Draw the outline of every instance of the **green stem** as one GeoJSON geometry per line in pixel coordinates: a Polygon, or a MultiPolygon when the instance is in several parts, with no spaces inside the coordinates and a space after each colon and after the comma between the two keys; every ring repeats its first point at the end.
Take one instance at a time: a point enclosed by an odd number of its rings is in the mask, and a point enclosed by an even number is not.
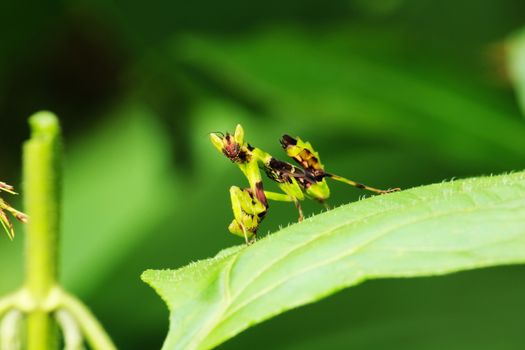
{"type": "Polygon", "coordinates": [[[85,350],[82,333],[79,327],[77,322],[74,318],[70,313],[70,312],[64,309],[60,309],[55,312],[55,317],[62,330],[64,345],[64,350],[85,350]]]}
{"type": "Polygon", "coordinates": [[[0,350],[21,350],[21,328],[22,320],[23,316],[21,311],[17,310],[10,310],[0,322],[0,350]]]}
{"type": "Polygon", "coordinates": [[[12,309],[16,306],[17,294],[11,294],[0,299],[0,320],[3,316],[3,315],[12,309]]]}
{"type": "MultiPolygon", "coordinates": [[[[48,112],[40,112],[30,117],[31,137],[24,145],[23,167],[24,181],[25,209],[29,216],[29,220],[26,230],[25,262],[26,270],[26,287],[37,306],[43,302],[57,282],[59,220],[60,216],[60,196],[61,152],[60,129],[57,117],[48,112]]],[[[46,310],[38,308],[27,315],[27,350],[52,349],[56,347],[57,333],[52,319],[46,310]]]]}
{"type": "Polygon", "coordinates": [[[76,321],[91,348],[95,350],[116,350],[115,346],[101,325],[86,306],[73,296],[65,292],[60,296],[59,306],[67,310],[76,321]]]}

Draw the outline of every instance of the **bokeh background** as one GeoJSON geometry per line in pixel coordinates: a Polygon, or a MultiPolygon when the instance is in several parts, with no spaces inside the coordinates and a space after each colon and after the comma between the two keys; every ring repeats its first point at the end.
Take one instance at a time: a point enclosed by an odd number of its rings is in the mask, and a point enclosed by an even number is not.
{"type": "MultiPolygon", "coordinates": [[[[159,349],[167,331],[168,313],[160,299],[138,277],[147,268],[177,268],[195,260],[211,256],[223,248],[243,242],[226,231],[231,217],[228,186],[246,184],[237,168],[212,148],[207,135],[212,131],[232,131],[237,123],[244,125],[248,142],[284,159],[277,139],[285,132],[312,141],[329,171],[378,187],[410,187],[457,178],[522,170],[525,162],[525,123],[507,74],[505,40],[525,24],[525,3],[521,0],[476,1],[384,0],[358,0],[178,1],[129,2],[119,1],[70,2],[52,0],[37,2],[2,2],[0,9],[0,179],[20,186],[21,143],[28,137],[27,117],[37,110],[48,109],[60,115],[66,140],[61,276],[65,285],[87,302],[122,349],[159,349]]],[[[220,347],[227,349],[522,349],[525,343],[525,277],[524,267],[502,267],[435,278],[371,281],[309,306],[298,309],[251,329],[220,347]]],[[[0,238],[0,293],[6,293],[21,284],[23,232],[20,228],[15,242],[0,238]]],[[[261,229],[263,235],[297,219],[293,204],[273,203],[261,229]]],[[[356,200],[365,193],[334,182],[331,206],[356,200]]],[[[322,211],[316,203],[304,203],[308,215],[322,211]]]]}

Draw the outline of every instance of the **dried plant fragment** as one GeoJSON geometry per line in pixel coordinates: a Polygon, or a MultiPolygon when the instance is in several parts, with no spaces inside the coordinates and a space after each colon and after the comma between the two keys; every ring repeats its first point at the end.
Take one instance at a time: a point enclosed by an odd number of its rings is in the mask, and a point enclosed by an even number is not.
{"type": "MultiPolygon", "coordinates": [[[[15,234],[13,226],[6,212],[8,212],[21,222],[26,223],[28,219],[27,215],[15,209],[1,198],[0,199],[0,222],[2,226],[11,240],[14,238],[15,234]]],[[[14,190],[13,186],[11,186],[5,183],[0,181],[0,193],[3,191],[12,194],[17,194],[14,190]]]]}

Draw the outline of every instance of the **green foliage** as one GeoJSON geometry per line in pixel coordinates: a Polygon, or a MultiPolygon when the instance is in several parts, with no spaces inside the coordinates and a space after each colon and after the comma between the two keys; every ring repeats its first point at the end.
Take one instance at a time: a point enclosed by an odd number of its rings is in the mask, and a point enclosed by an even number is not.
{"type": "MultiPolygon", "coordinates": [[[[13,14],[0,23],[0,173],[2,180],[22,189],[19,173],[20,142],[27,138],[26,116],[39,109],[50,108],[61,116],[68,148],[65,157],[61,279],[66,287],[86,301],[122,349],[159,349],[167,328],[166,311],[153,291],[136,277],[146,269],[176,268],[240,242],[225,229],[232,218],[227,189],[233,184],[246,185],[241,174],[211,149],[207,136],[210,132],[230,130],[237,123],[243,124],[251,142],[279,158],[285,157],[277,141],[284,132],[312,141],[328,170],[381,188],[398,187],[406,188],[458,177],[462,178],[523,169],[525,127],[513,90],[493,78],[502,67],[488,63],[486,52],[523,26],[524,1],[383,0],[279,1],[252,2],[228,0],[217,3],[162,1],[147,7],[140,3],[99,1],[81,3],[50,1],[32,4],[30,12],[24,2],[6,2],[2,13],[13,14]]],[[[443,349],[521,349],[524,342],[522,303],[525,286],[524,269],[517,266],[433,278],[378,280],[285,314],[253,328],[223,345],[225,349],[443,349]]],[[[1,295],[21,284],[23,229],[18,225],[19,236],[12,242],[0,240],[1,295]]],[[[296,219],[294,205],[274,203],[260,229],[261,236],[296,219]]],[[[334,182],[330,206],[354,201],[365,193],[334,182]]],[[[307,216],[322,210],[315,203],[304,203],[307,216]]],[[[23,191],[10,204],[22,210],[23,191]]]]}
{"type": "MultiPolygon", "coordinates": [[[[261,31],[248,38],[213,38],[187,37],[180,41],[178,49],[184,62],[198,67],[226,85],[235,87],[239,91],[249,91],[264,102],[268,112],[278,118],[284,130],[292,128],[306,132],[314,125],[318,134],[334,130],[352,137],[367,135],[399,144],[424,143],[427,151],[460,163],[466,158],[482,163],[489,161],[499,164],[501,155],[525,157],[525,126],[520,120],[514,119],[493,100],[485,100],[482,86],[471,86],[468,70],[464,75],[441,75],[439,65],[407,65],[402,63],[403,56],[409,55],[417,62],[419,54],[402,45],[401,38],[384,30],[343,27],[331,32],[326,32],[321,40],[300,29],[286,28],[276,31],[261,31]],[[391,42],[389,61],[385,62],[383,54],[373,46],[387,41],[391,42]],[[369,43],[363,44],[362,35],[370,39],[369,43]]],[[[313,137],[303,137],[313,141],[313,137]]]]}
{"type": "Polygon", "coordinates": [[[158,292],[170,309],[170,330],[163,349],[207,349],[216,346],[250,326],[290,309],[311,302],[368,279],[395,277],[430,276],[483,267],[525,262],[525,171],[514,174],[463,180],[415,188],[398,193],[370,198],[335,209],[290,226],[248,247],[235,247],[222,251],[214,258],[193,263],[178,270],[147,270],[141,277],[158,292]]]}
{"type": "Polygon", "coordinates": [[[513,83],[516,91],[516,95],[523,113],[525,114],[525,29],[523,29],[516,33],[508,40],[507,44],[508,66],[508,70],[509,76],[513,83]]]}
{"type": "MultiPolygon", "coordinates": [[[[20,343],[29,350],[53,350],[59,345],[57,330],[62,330],[64,347],[68,349],[81,349],[84,340],[95,350],[112,350],[116,348],[99,323],[82,303],[63,289],[58,278],[59,247],[61,208],[62,164],[62,133],[58,118],[52,112],[42,111],[30,116],[31,137],[24,143],[23,162],[25,205],[28,214],[27,225],[25,232],[25,283],[14,292],[0,298],[0,340],[2,349],[18,349],[20,343]]],[[[1,188],[14,194],[11,187],[0,182],[1,188]]]]}

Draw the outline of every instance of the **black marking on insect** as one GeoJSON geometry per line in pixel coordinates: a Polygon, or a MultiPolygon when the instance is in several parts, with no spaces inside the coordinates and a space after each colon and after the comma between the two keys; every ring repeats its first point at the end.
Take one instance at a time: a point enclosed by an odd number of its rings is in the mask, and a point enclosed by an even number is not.
{"type": "Polygon", "coordinates": [[[314,176],[310,171],[299,168],[287,162],[281,161],[276,159],[272,157],[268,164],[264,169],[269,178],[279,183],[286,183],[284,182],[292,183],[294,178],[303,188],[309,188],[313,184],[323,179],[325,175],[314,176]]]}
{"type": "Polygon", "coordinates": [[[281,139],[280,141],[282,146],[286,149],[289,145],[295,145],[297,144],[297,140],[287,134],[284,134],[281,139]]]}
{"type": "Polygon", "coordinates": [[[266,196],[264,192],[263,183],[260,181],[258,181],[255,185],[255,195],[258,200],[267,208],[268,208],[268,202],[266,196]]]}
{"type": "MultiPolygon", "coordinates": [[[[324,178],[324,170],[317,156],[313,154],[309,149],[303,148],[299,153],[292,157],[305,171],[309,171],[314,177],[322,175],[324,178]]],[[[297,140],[290,136],[285,134],[280,141],[282,146],[286,150],[291,147],[297,146],[297,140]]]]}

